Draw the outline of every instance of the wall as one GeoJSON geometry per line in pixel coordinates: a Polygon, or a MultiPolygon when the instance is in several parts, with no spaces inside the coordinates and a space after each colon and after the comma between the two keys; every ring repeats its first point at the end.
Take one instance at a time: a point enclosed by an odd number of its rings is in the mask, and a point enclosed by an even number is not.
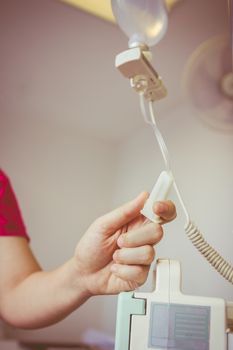
{"type": "MultiPolygon", "coordinates": [[[[112,191],[114,171],[114,146],[90,135],[82,133],[79,129],[58,126],[59,124],[46,122],[42,119],[22,118],[8,116],[1,118],[0,138],[1,166],[10,176],[22,209],[31,239],[32,248],[43,268],[48,269],[54,268],[71,257],[79,239],[94,219],[112,208],[112,191]]],[[[55,326],[43,330],[26,332],[13,330],[8,331],[8,335],[22,337],[28,339],[48,339],[67,341],[73,341],[78,340],[82,331],[87,328],[108,329],[108,316],[103,316],[103,310],[105,303],[105,297],[95,297],[64,321],[55,326]],[[102,317],[95,317],[101,313],[102,317]]]]}
{"type": "MultiPolygon", "coordinates": [[[[8,0],[1,8],[0,34],[3,52],[0,57],[1,76],[0,85],[0,165],[9,173],[20,202],[30,235],[32,248],[44,268],[50,270],[70,257],[80,236],[96,217],[133,197],[143,189],[150,190],[163,167],[162,159],[151,131],[143,124],[138,106],[137,96],[129,88],[128,84],[113,68],[115,54],[126,48],[126,38],[118,28],[73,9],[55,0],[23,0],[19,2],[8,0]]],[[[169,91],[169,97],[158,105],[158,121],[169,147],[175,176],[185,202],[192,218],[200,228],[206,238],[227,259],[232,263],[232,248],[231,199],[233,194],[231,153],[233,140],[232,136],[205,127],[185,100],[179,99],[180,91],[178,85],[186,59],[199,43],[211,36],[222,32],[226,26],[226,8],[221,0],[198,2],[194,0],[183,2],[171,15],[168,34],[154,50],[155,66],[163,76],[169,91]],[[183,30],[190,26],[196,30],[183,30]]],[[[172,192],[171,197],[177,205],[178,219],[165,227],[165,237],[157,248],[157,256],[180,259],[183,271],[183,289],[185,293],[216,296],[232,299],[231,286],[214,272],[186,238],[183,231],[184,217],[176,197],[172,192]]],[[[98,297],[90,301],[58,325],[42,330],[29,332],[9,329],[8,336],[45,340],[77,341],[85,330],[92,328],[114,335],[116,297],[98,297]]]]}

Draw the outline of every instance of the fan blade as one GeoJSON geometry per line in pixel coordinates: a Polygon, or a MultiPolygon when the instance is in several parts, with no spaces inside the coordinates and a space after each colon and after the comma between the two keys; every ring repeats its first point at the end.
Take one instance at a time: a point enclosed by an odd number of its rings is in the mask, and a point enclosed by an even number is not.
{"type": "Polygon", "coordinates": [[[230,27],[231,43],[231,54],[232,68],[232,72],[233,70],[233,0],[228,0],[229,12],[229,17],[230,27]]]}

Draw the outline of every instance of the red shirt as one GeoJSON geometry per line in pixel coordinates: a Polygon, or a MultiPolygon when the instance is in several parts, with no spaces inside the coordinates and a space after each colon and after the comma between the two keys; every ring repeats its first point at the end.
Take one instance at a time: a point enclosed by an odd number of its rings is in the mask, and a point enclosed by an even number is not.
{"type": "Polygon", "coordinates": [[[0,236],[17,236],[24,237],[29,240],[23,220],[21,214],[17,201],[16,197],[12,188],[9,180],[0,168],[0,236]]]}

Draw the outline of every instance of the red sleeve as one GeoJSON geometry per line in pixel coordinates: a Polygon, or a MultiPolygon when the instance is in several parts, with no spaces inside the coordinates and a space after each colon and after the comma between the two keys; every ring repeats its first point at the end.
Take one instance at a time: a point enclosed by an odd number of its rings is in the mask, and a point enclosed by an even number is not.
{"type": "Polygon", "coordinates": [[[24,237],[29,240],[19,207],[15,194],[12,188],[9,180],[0,168],[0,236],[17,236],[24,237]]]}

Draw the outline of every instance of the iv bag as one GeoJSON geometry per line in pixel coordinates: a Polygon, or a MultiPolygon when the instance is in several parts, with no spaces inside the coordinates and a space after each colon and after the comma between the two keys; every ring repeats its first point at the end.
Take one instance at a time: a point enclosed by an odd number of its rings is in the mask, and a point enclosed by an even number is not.
{"type": "Polygon", "coordinates": [[[112,7],[113,13],[120,27],[123,31],[129,38],[129,47],[133,47],[142,45],[153,46],[161,40],[165,33],[167,29],[168,21],[168,17],[164,0],[112,0],[112,7]]]}

